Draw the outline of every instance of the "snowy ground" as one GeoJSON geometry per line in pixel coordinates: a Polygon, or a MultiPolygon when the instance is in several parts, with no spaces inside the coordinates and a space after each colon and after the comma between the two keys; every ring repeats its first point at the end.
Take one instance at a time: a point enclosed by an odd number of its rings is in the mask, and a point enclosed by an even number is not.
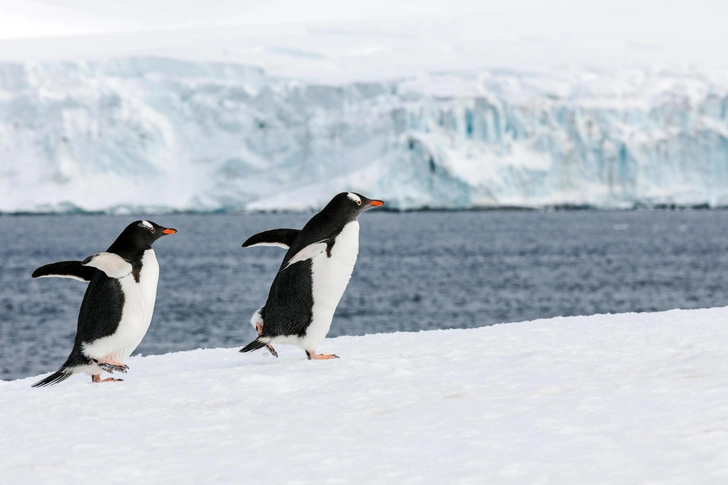
{"type": "Polygon", "coordinates": [[[277,361],[264,352],[244,356],[233,349],[211,349],[131,359],[125,383],[93,385],[80,376],[53,388],[30,389],[35,378],[0,383],[0,483],[132,483],[616,483],[726,483],[728,479],[728,308],[565,318],[471,329],[327,339],[320,350],[340,354],[341,360],[309,362],[298,349],[280,346],[277,361]]]}

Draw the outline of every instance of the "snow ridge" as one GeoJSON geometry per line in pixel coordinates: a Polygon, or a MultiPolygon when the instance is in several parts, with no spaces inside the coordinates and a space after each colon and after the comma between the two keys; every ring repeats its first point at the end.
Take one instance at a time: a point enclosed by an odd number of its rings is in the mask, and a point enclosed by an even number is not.
{"type": "Polygon", "coordinates": [[[131,357],[124,383],[91,384],[87,376],[75,376],[56,387],[31,389],[34,378],[0,382],[0,467],[3,483],[76,483],[80,481],[152,483],[258,483],[263,476],[269,483],[336,484],[383,483],[591,483],[723,484],[728,470],[728,378],[725,349],[728,340],[727,309],[716,309],[561,318],[470,329],[341,337],[324,341],[322,351],[338,353],[342,359],[308,362],[300,349],[280,345],[278,360],[263,352],[242,355],[235,348],[198,350],[150,357],[131,357]],[[113,456],[88,458],[99,450],[113,450],[113,456]]]}
{"type": "Polygon", "coordinates": [[[534,207],[569,205],[615,208],[669,204],[720,207],[728,204],[728,73],[667,70],[607,72],[581,70],[541,73],[499,71],[429,74],[398,80],[328,85],[269,77],[262,69],[235,64],[182,61],[169,58],[141,57],[88,62],[0,63],[0,212],[301,210],[321,207],[336,190],[355,190],[385,199],[391,209],[435,208],[534,207]]]}

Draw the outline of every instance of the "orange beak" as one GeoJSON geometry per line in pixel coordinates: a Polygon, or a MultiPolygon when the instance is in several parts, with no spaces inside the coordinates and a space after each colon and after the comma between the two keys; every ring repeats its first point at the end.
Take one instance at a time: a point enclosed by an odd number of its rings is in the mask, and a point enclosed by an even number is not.
{"type": "Polygon", "coordinates": [[[161,232],[168,235],[170,234],[174,234],[178,231],[176,229],[168,228],[164,229],[161,232]]]}
{"type": "Polygon", "coordinates": [[[374,206],[380,206],[384,205],[384,202],[380,200],[371,200],[370,202],[369,200],[369,205],[374,206]]]}

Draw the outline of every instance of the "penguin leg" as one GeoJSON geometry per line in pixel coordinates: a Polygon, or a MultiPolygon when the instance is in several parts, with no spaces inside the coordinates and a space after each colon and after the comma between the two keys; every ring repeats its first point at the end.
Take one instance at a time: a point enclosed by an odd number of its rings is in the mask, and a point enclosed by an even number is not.
{"type": "Polygon", "coordinates": [[[310,351],[306,350],[306,355],[307,353],[308,360],[323,360],[336,359],[340,358],[337,355],[333,354],[317,354],[315,350],[314,351],[310,351]]]}
{"type": "Polygon", "coordinates": [[[101,381],[100,376],[101,375],[97,374],[96,375],[92,375],[92,382],[94,383],[107,382],[121,382],[124,380],[122,379],[110,378],[106,378],[102,380],[101,381]]]}
{"type": "MultiPolygon", "coordinates": [[[[266,347],[269,351],[274,357],[278,357],[277,351],[270,344],[266,344],[266,347]]],[[[255,325],[256,330],[259,336],[262,335],[263,329],[262,323],[256,322],[255,325]]]]}
{"type": "Polygon", "coordinates": [[[91,359],[104,370],[110,373],[117,371],[122,373],[126,373],[129,367],[119,362],[110,359],[104,358],[100,358],[98,359],[91,359]]]}

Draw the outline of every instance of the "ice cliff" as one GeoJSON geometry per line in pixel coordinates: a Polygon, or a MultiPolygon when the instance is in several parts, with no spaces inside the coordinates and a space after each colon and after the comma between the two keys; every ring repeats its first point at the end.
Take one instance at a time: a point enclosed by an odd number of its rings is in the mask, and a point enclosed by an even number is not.
{"type": "Polygon", "coordinates": [[[728,206],[728,74],[691,71],[639,70],[604,72],[583,70],[542,73],[499,71],[431,74],[379,82],[320,85],[267,76],[261,69],[233,64],[193,62],[151,57],[88,62],[0,63],[0,212],[41,211],[291,210],[317,208],[339,190],[354,190],[387,200],[390,209],[584,205],[604,208],[662,204],[728,206]]]}

